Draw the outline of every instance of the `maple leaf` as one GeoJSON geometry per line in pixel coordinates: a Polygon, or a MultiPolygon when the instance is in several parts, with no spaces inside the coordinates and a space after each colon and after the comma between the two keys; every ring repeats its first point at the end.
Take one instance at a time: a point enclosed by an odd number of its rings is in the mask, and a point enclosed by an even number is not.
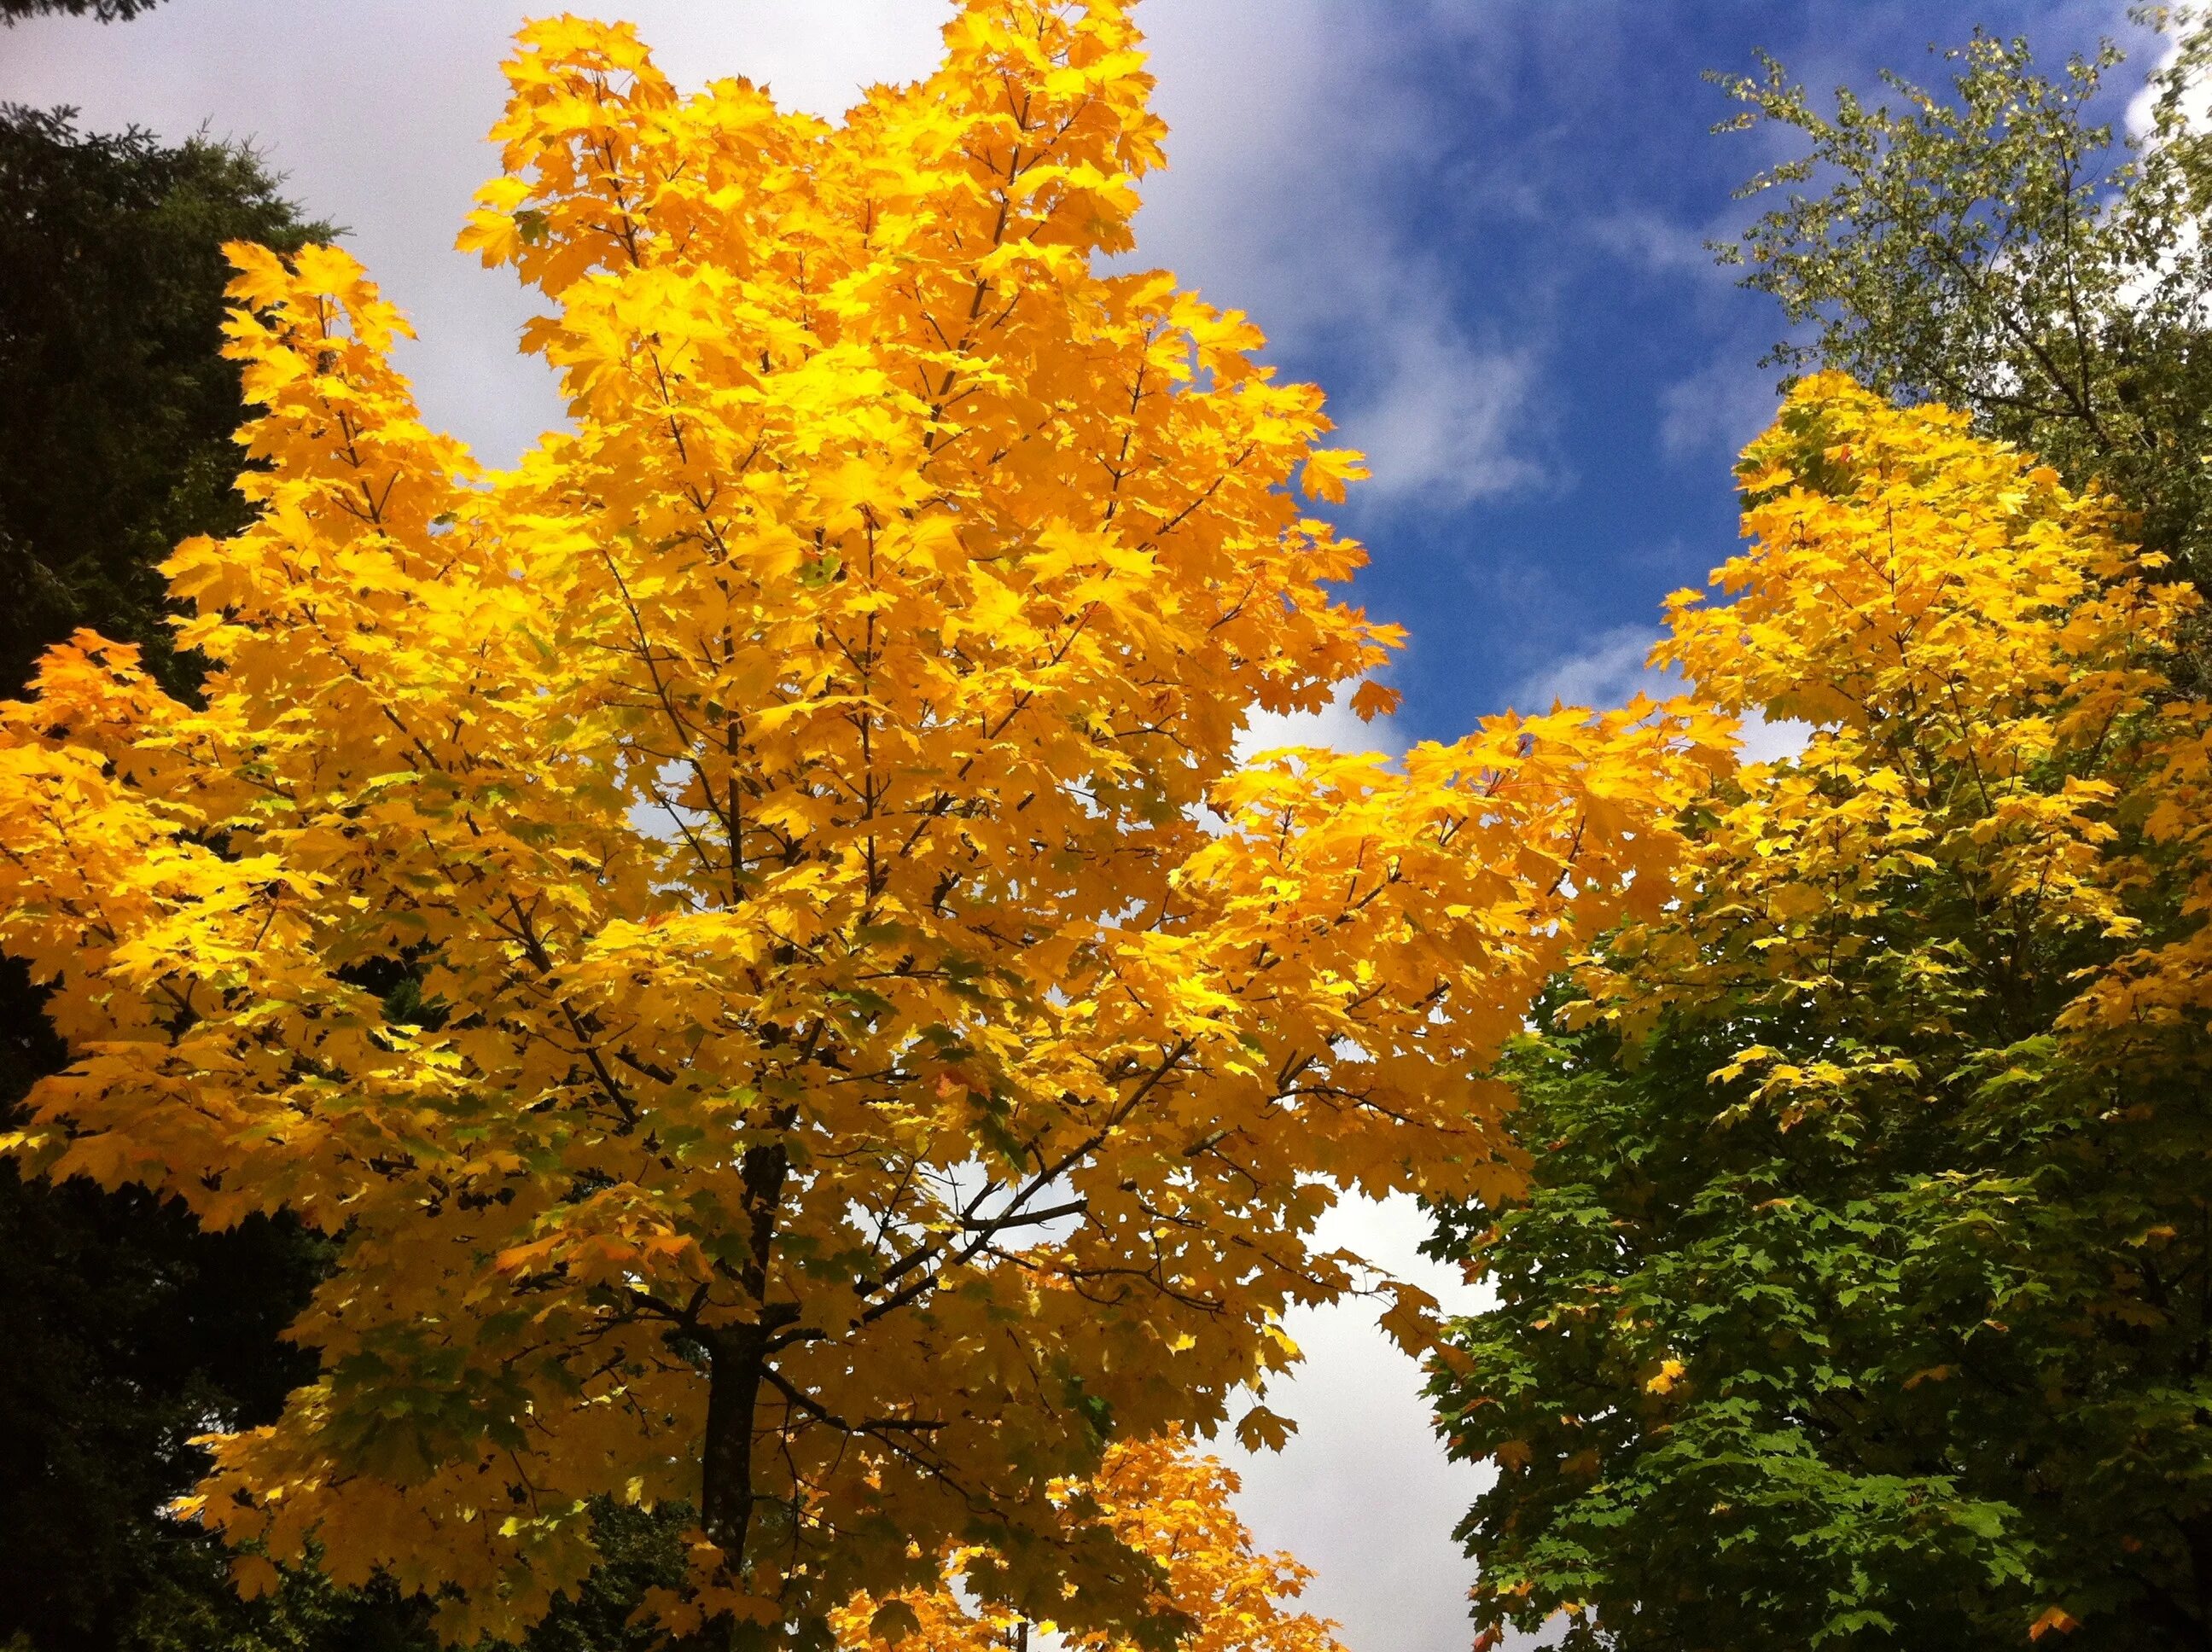
{"type": "Polygon", "coordinates": [[[1237,1424],[1237,1438],[1247,1450],[1280,1451],[1297,1429],[1295,1422],[1256,1404],[1249,1409],[1237,1424]]]}
{"type": "Polygon", "coordinates": [[[1370,721],[1377,716],[1387,716],[1395,712],[1402,701],[1401,692],[1368,679],[1361,682],[1353,693],[1351,702],[1352,710],[1364,721],[1370,721]]]}
{"type": "Polygon", "coordinates": [[[2052,1632],[2068,1633],[2079,1627],[2079,1622],[2062,1607],[2054,1605],[2045,1607],[2029,1625],[2028,1635],[2032,1641],[2040,1640],[2045,1635],[2052,1632]]]}
{"type": "Polygon", "coordinates": [[[1663,1394],[1670,1393],[1680,1382],[1686,1368],[1682,1361],[1674,1358],[1661,1360],[1657,1371],[1644,1383],[1647,1392],[1663,1394]]]}

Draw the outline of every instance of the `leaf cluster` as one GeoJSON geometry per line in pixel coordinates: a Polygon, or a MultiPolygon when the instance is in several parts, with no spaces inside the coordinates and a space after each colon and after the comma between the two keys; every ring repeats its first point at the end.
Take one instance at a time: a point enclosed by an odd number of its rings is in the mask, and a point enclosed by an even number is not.
{"type": "Polygon", "coordinates": [[[1059,1497],[1088,1499],[1136,1556],[1154,1568],[1160,1621],[1180,1633],[1150,1643],[1105,1631],[1067,1631],[1048,1619],[1036,1622],[1004,1607],[974,1607],[971,1569],[991,1564],[987,1554],[959,1548],[945,1555],[940,1585],[881,1601],[860,1595],[832,1614],[836,1644],[864,1652],[904,1646],[910,1652],[988,1652],[1028,1646],[1031,1636],[1082,1652],[1134,1652],[1141,1645],[1179,1646],[1188,1652],[1343,1652],[1329,1623],[1291,1608],[1312,1575],[1288,1554],[1259,1552],[1230,1502],[1239,1488],[1237,1475],[1177,1433],[1110,1447],[1095,1479],[1063,1485],[1059,1497]]]}
{"type": "Polygon", "coordinates": [[[1775,130],[1803,149],[1756,176],[1741,193],[1753,198],[1780,197],[1721,257],[1745,270],[1744,285],[1774,295],[1796,330],[1767,359],[1794,372],[1826,365],[1901,402],[1938,401],[1971,413],[1983,431],[2042,455],[2074,486],[2109,488],[2138,513],[2132,537],[2176,560],[2203,587],[2212,580],[2212,549],[2205,537],[2212,378],[2212,252],[2202,234],[2208,202],[2204,141],[2185,116],[2212,35],[2201,20],[2183,30],[2174,61],[2153,80],[2150,129],[2124,146],[2092,107],[2120,55],[2109,45],[2051,76],[2037,70],[2027,42],[1980,34],[1944,56],[1954,67],[1949,88],[1936,91],[1887,73],[1893,101],[1870,102],[1844,88],[1827,113],[1771,58],[1756,76],[1717,76],[1745,106],[1727,130],[1775,130]]]}
{"type": "Polygon", "coordinates": [[[1499,1467],[1462,1532],[1484,1564],[1477,1615],[1492,1630],[1571,1611],[1569,1646],[2004,1646],[2063,1627],[2083,1647],[2197,1644],[2212,1505],[2208,1041],[2197,796],[2212,706],[2175,689],[2158,665],[2197,599],[2111,536],[2111,508],[1942,410],[1897,410],[1834,374],[1804,380],[1741,465],[1750,548],[1717,575],[1730,603],[1677,598],[1665,657],[1723,704],[1815,725],[1801,756],[1746,769],[1700,815],[1663,919],[1622,929],[1553,993],[1540,1028],[1508,1061],[1535,1169],[1530,1194],[1500,1214],[1451,1213],[1439,1242],[1498,1291],[1498,1308],[1459,1327],[1435,1390],[1454,1451],[1499,1467]]]}

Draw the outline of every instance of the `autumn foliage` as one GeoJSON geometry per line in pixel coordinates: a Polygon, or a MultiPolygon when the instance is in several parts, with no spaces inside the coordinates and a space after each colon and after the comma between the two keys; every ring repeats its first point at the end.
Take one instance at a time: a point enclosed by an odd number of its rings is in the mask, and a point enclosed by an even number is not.
{"type": "MultiPolygon", "coordinates": [[[[1683,885],[1729,903],[1624,933],[1623,948],[1664,952],[1666,961],[1609,983],[1601,973],[1584,979],[1626,1012],[1645,1017],[1670,998],[1755,977],[1772,994],[1800,993],[1892,939],[1875,914],[1899,875],[1940,872],[1964,883],[1989,923],[2031,951],[2039,936],[2142,937],[2145,853],[2203,863],[2206,837],[2198,800],[2208,708],[2172,687],[2163,666],[2200,598],[2155,556],[2138,553],[2119,536],[2113,501],[2071,492],[2032,456],[1973,435],[1963,416],[1936,408],[1896,410],[1837,374],[1816,374],[1796,387],[1775,428],[1747,448],[1739,471],[1751,550],[1717,569],[1714,582],[1735,600],[1715,607],[1691,592],[1671,599],[1672,634],[1654,653],[1720,706],[1813,724],[1807,750],[1792,762],[1756,770],[1680,870],[1683,885]]],[[[2192,944],[2129,950],[2116,975],[2093,973],[2061,1018],[2068,1027],[2169,1021],[2195,998],[2192,944]]],[[[1846,1062],[1829,1072],[1795,1069],[1767,1079],[1801,1111],[1853,1082],[1846,1062]]],[[[1743,1067],[1763,1071],[1766,1058],[1747,1049],[1743,1067]]]]}
{"type": "Polygon", "coordinates": [[[1455,1449],[1501,1467],[1462,1531],[1484,1564],[1476,1614],[1492,1638],[1570,1609],[1569,1649],[1745,1645],[2015,1646],[2063,1631],[2081,1649],[2194,1644],[2212,1551],[2212,1408],[2205,1382],[2212,1144],[2207,756],[2212,703],[2171,670],[2202,601],[2160,556],[2132,549],[2118,507],[1941,408],[1897,409],[1836,374],[1803,380],[1740,465],[1748,547],[1716,574],[1723,601],[1681,594],[1658,654],[1722,707],[1810,724],[1802,751],[1732,776],[1692,813],[1667,911],[1622,926],[1573,971],[1510,1066],[1525,1099],[1517,1128],[1544,1151],[1530,1189],[1504,1211],[1463,1210],[1449,1246],[1487,1278],[1499,1305],[1456,1330],[1456,1366],[1437,1387],[1455,1449]]]}
{"type": "MultiPolygon", "coordinates": [[[[1060,1487],[1056,1497],[1092,1499],[1101,1519],[1129,1549],[1154,1567],[1155,1612],[1160,1622],[1182,1625],[1185,1652],[1344,1652],[1328,1622],[1288,1608],[1311,1576],[1291,1556],[1258,1552],[1230,1503],[1238,1480],[1224,1465],[1173,1435],[1111,1445],[1095,1478],[1060,1487]]],[[[957,1548],[945,1556],[944,1583],[880,1602],[862,1595],[832,1614],[831,1627],[839,1646],[871,1649],[903,1644],[912,1652],[1000,1652],[1060,1631],[1053,1621],[1034,1622],[1004,1607],[975,1609],[960,1597],[965,1570],[978,1552],[957,1548]]],[[[1124,1652],[1137,1643],[1111,1632],[1060,1634],[1059,1643],[1079,1652],[1124,1652]]]]}
{"type": "MultiPolygon", "coordinates": [[[[448,1637],[513,1637],[592,1567],[599,1503],[695,1509],[691,1581],[653,1603],[672,1628],[743,1621],[810,1637],[848,1598],[933,1588],[953,1546],[980,1600],[1084,1631],[1165,1622],[1145,1546],[1068,1483],[1112,1472],[1109,1445],[1218,1425],[1296,1355],[1278,1328],[1285,1309],[1376,1288],[1401,1343],[1425,1344],[1427,1299],[1313,1243],[1313,1223],[1341,1190],[1486,1198],[1516,1181],[1487,1067],[1547,974],[1622,914],[1655,915],[1681,807],[1716,756],[1718,723],[1680,710],[1507,717],[1401,762],[1304,750],[1239,766],[1231,746],[1255,712],[1389,701],[1370,681],[1397,640],[1332,594],[1363,556],[1298,501],[1340,496],[1358,456],[1325,447],[1321,396],[1259,363],[1260,332],[1155,272],[1107,273],[1164,137],[1124,7],[973,0],[948,27],[945,67],[826,125],[736,80],[679,96],[629,28],[564,19],[527,27],[510,63],[504,163],[462,240],[545,295],[526,342],[561,373],[573,423],[497,475],[424,425],[388,354],[405,325],[344,252],[238,248],[228,352],[245,369],[249,527],[180,546],[165,568],[210,673],[198,703],[171,698],[125,647],[87,633],[48,655],[0,740],[0,938],[45,979],[74,1064],[40,1086],[15,1151],[49,1173],[147,1185],[217,1226],[281,1206],[334,1237],[337,1266],[293,1332],[321,1361],[275,1425],[222,1438],[195,1511],[238,1544],[249,1588],[303,1561],[434,1597],[448,1637]]],[[[1254,1406],[1241,1435],[1278,1442],[1289,1424],[1254,1406]]]]}

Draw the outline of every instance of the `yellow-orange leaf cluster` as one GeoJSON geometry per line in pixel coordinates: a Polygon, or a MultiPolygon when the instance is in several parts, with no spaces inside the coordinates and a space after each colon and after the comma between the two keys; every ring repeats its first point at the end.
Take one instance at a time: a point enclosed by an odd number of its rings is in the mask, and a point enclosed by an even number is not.
{"type": "MultiPolygon", "coordinates": [[[[1260,364],[1258,331],[1156,272],[1107,274],[1164,137],[1124,5],[972,0],[948,27],[943,69],[826,125],[736,80],[679,96],[629,28],[563,19],[527,27],[509,64],[504,167],[462,239],[548,299],[526,340],[562,374],[574,424],[495,477],[423,424],[387,353],[404,324],[344,252],[234,250],[255,523],[167,563],[188,644],[213,663],[202,707],[166,698],[122,648],[88,635],[52,654],[0,743],[0,941],[33,963],[74,1054],[15,1148],[52,1173],[147,1184],[217,1223],[283,1206],[337,1237],[338,1266],[295,1330],[322,1366],[274,1426],[221,1439],[200,1516],[270,1557],[436,1595],[446,1634],[513,1636],[592,1564],[592,1498],[696,1509],[696,1575],[671,1615],[810,1624],[850,1597],[928,1585],[948,1544],[988,1549],[995,1601],[1078,1628],[1141,1620],[1151,1598],[1113,1529],[1053,1488],[1097,1470],[1108,1440],[1205,1426],[1287,1359],[1279,1315],[1358,1283],[1352,1260],[1314,1249],[1312,1224],[1340,1190],[1480,1196],[1510,1181],[1483,1071],[1549,971],[1608,923],[1660,900],[1677,811],[1719,749],[1717,723],[1654,708],[1503,719],[1398,764],[1307,750],[1238,769],[1231,748],[1254,712],[1315,708],[1383,662],[1395,636],[1331,596],[1363,556],[1298,501],[1341,492],[1358,456],[1325,449],[1321,396],[1260,364]]],[[[1419,1342],[1424,1301],[1400,1290],[1392,1329],[1419,1342]]]]}
{"type": "MultiPolygon", "coordinates": [[[[2166,670],[2198,597],[2118,538],[2112,501],[2071,493],[2031,456],[1972,435],[1964,416],[1939,408],[1897,409],[1834,373],[1804,380],[1740,465],[1751,549],[1718,569],[1715,580],[1734,600],[1713,606],[1687,591],[1671,599],[1672,634],[1654,653],[1723,709],[1802,720],[1813,726],[1804,752],[1790,762],[1750,769],[1676,870],[1682,902],[1658,925],[1631,927],[1612,944],[1612,967],[1586,967],[1585,981],[1609,1013],[1644,1025],[1665,1005],[1746,989],[1774,1004],[1832,996],[1874,951],[1907,957],[1916,938],[1895,932],[1892,904],[1899,884],[1923,879],[1954,890],[2028,957],[2072,936],[2138,944],[2079,978],[2080,993],[2057,1024],[2107,1047],[2166,1023],[2204,1025],[2212,1001],[2212,938],[2194,920],[2170,937],[2142,934],[2146,893],[2171,865],[2196,889],[2181,916],[2212,910],[2207,756],[2212,704],[2175,688],[2166,670]]],[[[1845,1103],[1862,1083],[1899,1075],[1872,1036],[1818,1060],[1787,1060],[1764,1045],[1745,1048],[1716,1078],[1753,1076],[1787,1118],[1845,1103]]],[[[1912,967],[1931,979],[1954,966],[1936,950],[1916,956],[1912,967]]]]}
{"type": "MultiPolygon", "coordinates": [[[[1289,1609],[1312,1575],[1289,1555],[1260,1553],[1230,1503],[1238,1480],[1219,1461],[1197,1453],[1181,1436],[1112,1445],[1096,1479],[1060,1487],[1062,1499],[1087,1498],[1115,1535],[1153,1569],[1154,1611],[1160,1621],[1184,1623],[1183,1652],[1343,1652],[1329,1622],[1289,1609]]],[[[991,1652],[1028,1645],[1031,1630],[1078,1652],[1136,1652],[1136,1643],[1102,1631],[1066,1632],[1053,1621],[1033,1622],[1003,1607],[972,1606],[960,1594],[977,1594],[969,1572],[994,1564],[987,1552],[962,1549],[945,1557],[944,1584],[881,1601],[862,1595],[833,1614],[831,1626],[839,1646],[875,1651],[902,1644],[910,1652],[991,1652]]]]}

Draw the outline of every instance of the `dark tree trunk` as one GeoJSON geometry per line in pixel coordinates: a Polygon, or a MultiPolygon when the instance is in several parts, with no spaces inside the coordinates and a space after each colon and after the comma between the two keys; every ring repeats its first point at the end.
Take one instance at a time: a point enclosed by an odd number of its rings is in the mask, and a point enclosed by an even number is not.
{"type": "Polygon", "coordinates": [[[716,1327],[703,1334],[710,1359],[708,1418],[702,1452],[702,1521],[708,1534],[720,1548],[733,1577],[745,1572],[756,1496],[751,1469],[757,1404],[775,1330],[789,1321],[793,1304],[771,1305],[768,1301],[770,1264],[781,1201],[789,1172],[788,1154],[780,1143],[751,1147],[742,1158],[750,1255],[737,1280],[753,1308],[752,1322],[716,1327]]]}
{"type": "Polygon", "coordinates": [[[758,1323],[723,1327],[708,1338],[710,1362],[708,1406],[702,1456],[702,1520],[708,1534],[720,1548],[732,1573],[743,1570],[754,1502],[751,1469],[755,1418],[765,1355],[766,1328],[758,1323]]]}

